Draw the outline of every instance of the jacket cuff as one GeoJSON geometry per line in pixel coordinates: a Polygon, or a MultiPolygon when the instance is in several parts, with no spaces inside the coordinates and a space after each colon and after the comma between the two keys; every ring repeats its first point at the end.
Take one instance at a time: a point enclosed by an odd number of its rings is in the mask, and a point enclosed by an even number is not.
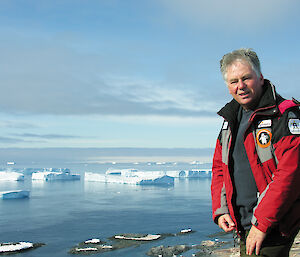
{"type": "Polygon", "coordinates": [[[257,220],[253,223],[251,224],[256,227],[256,228],[262,232],[267,233],[267,232],[270,227],[270,226],[267,225],[257,221],[257,220]]]}

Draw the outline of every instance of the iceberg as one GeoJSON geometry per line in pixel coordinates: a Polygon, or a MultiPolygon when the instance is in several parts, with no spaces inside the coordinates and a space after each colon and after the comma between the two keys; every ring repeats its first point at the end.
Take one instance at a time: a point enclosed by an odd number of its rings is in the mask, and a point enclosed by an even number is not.
{"type": "Polygon", "coordinates": [[[176,173],[174,174],[176,177],[196,178],[210,178],[212,174],[211,170],[209,169],[193,169],[191,170],[186,170],[188,171],[183,170],[178,173],[177,176],[176,175],[176,173]]]}
{"type": "Polygon", "coordinates": [[[85,181],[93,181],[107,183],[131,184],[138,185],[174,185],[174,178],[163,174],[156,174],[152,172],[129,172],[128,170],[122,173],[118,174],[108,173],[110,174],[102,174],[89,172],[85,172],[85,181]]]}
{"type": "Polygon", "coordinates": [[[5,170],[7,171],[0,171],[0,181],[24,181],[24,175],[22,173],[13,171],[5,170]]]}
{"type": "Polygon", "coordinates": [[[0,192],[0,199],[6,200],[7,199],[16,199],[29,198],[30,191],[24,190],[12,190],[10,191],[6,191],[0,192]]]}
{"type": "Polygon", "coordinates": [[[48,169],[44,169],[43,171],[33,172],[32,175],[32,180],[41,180],[45,181],[62,180],[80,180],[80,175],[78,174],[71,174],[70,170],[68,169],[55,169],[52,168],[48,169]]]}
{"type": "Polygon", "coordinates": [[[211,177],[211,170],[209,169],[204,169],[198,170],[194,169],[190,170],[179,170],[159,171],[140,171],[136,169],[108,169],[105,174],[108,175],[119,175],[125,177],[137,177],[135,176],[142,177],[153,177],[158,176],[156,177],[163,176],[167,176],[175,178],[196,178],[211,177]]]}

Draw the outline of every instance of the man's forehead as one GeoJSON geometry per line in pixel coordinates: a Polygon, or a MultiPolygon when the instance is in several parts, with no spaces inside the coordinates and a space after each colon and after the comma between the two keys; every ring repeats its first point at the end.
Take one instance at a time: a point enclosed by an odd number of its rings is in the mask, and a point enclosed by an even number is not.
{"type": "Polygon", "coordinates": [[[227,71],[227,77],[230,77],[238,75],[244,75],[248,74],[249,75],[253,73],[254,71],[251,65],[248,63],[244,61],[236,61],[234,62],[228,66],[227,71]]]}

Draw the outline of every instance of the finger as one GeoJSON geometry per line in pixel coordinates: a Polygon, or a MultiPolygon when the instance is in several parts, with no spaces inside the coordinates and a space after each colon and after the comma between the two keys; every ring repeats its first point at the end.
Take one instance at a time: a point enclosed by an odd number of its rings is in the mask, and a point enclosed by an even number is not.
{"type": "Polygon", "coordinates": [[[235,225],[231,218],[229,218],[228,220],[227,218],[227,222],[229,226],[230,227],[234,227],[235,225]]]}
{"type": "Polygon", "coordinates": [[[257,242],[256,247],[256,255],[260,255],[259,254],[261,247],[262,243],[261,242],[257,242]]]}
{"type": "Polygon", "coordinates": [[[248,239],[250,238],[247,238],[246,243],[246,253],[247,255],[251,255],[253,252],[255,247],[255,243],[251,242],[253,241],[248,239]]]}

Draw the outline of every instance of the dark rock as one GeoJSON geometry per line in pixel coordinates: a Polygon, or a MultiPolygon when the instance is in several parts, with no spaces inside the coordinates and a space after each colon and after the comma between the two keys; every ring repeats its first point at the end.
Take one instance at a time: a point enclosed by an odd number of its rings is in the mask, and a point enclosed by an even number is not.
{"type": "Polygon", "coordinates": [[[172,257],[173,255],[177,255],[192,249],[192,247],[187,245],[180,245],[164,247],[163,245],[160,246],[151,248],[147,253],[148,256],[157,256],[172,257]]]}

